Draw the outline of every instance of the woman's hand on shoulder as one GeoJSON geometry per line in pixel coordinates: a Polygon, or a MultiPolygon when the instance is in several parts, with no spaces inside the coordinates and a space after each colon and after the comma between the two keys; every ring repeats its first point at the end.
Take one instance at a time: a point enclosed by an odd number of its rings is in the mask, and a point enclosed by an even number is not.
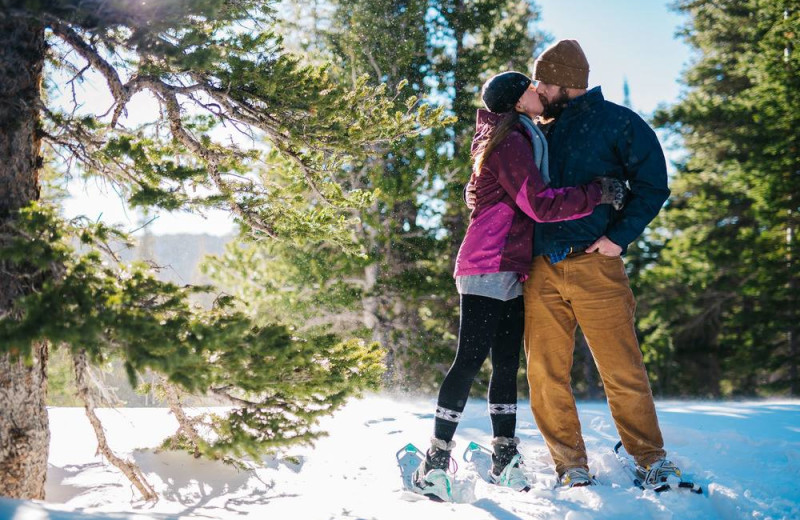
{"type": "Polygon", "coordinates": [[[600,204],[611,204],[615,210],[621,210],[624,206],[630,190],[624,182],[615,178],[609,177],[601,177],[597,180],[600,182],[602,193],[600,204]]]}

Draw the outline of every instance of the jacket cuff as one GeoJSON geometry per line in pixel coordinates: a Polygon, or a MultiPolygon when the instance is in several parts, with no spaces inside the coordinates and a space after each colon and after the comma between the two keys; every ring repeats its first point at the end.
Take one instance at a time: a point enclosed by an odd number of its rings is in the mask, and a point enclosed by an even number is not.
{"type": "Polygon", "coordinates": [[[603,194],[601,181],[597,180],[588,184],[588,193],[591,201],[592,201],[597,205],[599,205],[602,199],[602,194],[603,194]]]}

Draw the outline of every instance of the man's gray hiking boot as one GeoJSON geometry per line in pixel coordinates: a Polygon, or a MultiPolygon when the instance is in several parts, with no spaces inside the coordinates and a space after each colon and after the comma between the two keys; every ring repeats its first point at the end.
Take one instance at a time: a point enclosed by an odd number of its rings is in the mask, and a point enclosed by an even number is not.
{"type": "Polygon", "coordinates": [[[447,472],[450,465],[451,452],[455,445],[455,441],[446,442],[440,439],[432,438],[430,448],[426,453],[425,459],[415,471],[412,478],[414,486],[414,491],[436,501],[452,502],[452,479],[447,472]]]}
{"type": "Polygon", "coordinates": [[[638,476],[644,485],[653,487],[665,484],[677,485],[682,481],[680,469],[673,462],[663,458],[645,466],[636,465],[636,471],[638,476]]]}
{"type": "Polygon", "coordinates": [[[558,479],[558,485],[565,487],[580,487],[597,485],[596,479],[583,467],[575,467],[567,469],[558,479]]]}

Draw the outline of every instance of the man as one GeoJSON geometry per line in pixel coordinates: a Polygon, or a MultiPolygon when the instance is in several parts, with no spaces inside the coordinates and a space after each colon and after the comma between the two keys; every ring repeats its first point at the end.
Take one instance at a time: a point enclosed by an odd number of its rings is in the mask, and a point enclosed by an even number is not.
{"type": "Polygon", "coordinates": [[[665,158],[654,132],[634,111],[604,100],[600,86],[587,91],[589,64],[577,40],[562,40],[545,50],[535,61],[534,77],[545,110],[543,130],[549,143],[550,183],[553,188],[583,184],[599,176],[611,176],[628,181],[632,193],[621,212],[607,206],[598,206],[591,215],[575,221],[536,224],[534,239],[534,264],[524,288],[525,324],[525,348],[533,414],[554,461],[560,484],[571,487],[596,484],[590,472],[570,380],[576,325],[580,325],[602,378],[612,415],[626,451],[635,458],[642,481],[650,484],[681,475],[677,467],[666,459],[652,395],[634,328],[635,303],[621,256],[657,214],[669,194],[665,158]]]}

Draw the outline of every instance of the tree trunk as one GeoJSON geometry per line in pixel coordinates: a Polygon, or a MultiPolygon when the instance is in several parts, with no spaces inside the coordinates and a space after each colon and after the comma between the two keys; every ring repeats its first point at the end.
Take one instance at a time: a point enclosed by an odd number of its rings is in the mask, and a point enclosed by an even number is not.
{"type": "Polygon", "coordinates": [[[788,256],[787,267],[789,275],[789,279],[788,283],[789,289],[788,293],[790,301],[787,307],[790,314],[788,322],[790,327],[787,333],[787,338],[789,350],[789,389],[791,397],[800,395],[800,382],[798,379],[798,355],[800,350],[798,347],[798,328],[797,317],[798,311],[797,307],[798,281],[795,266],[795,232],[794,220],[792,212],[790,210],[790,219],[787,231],[787,244],[788,256]]]}
{"type": "MultiPolygon", "coordinates": [[[[464,168],[457,171],[454,178],[448,179],[449,201],[455,206],[445,213],[443,217],[443,222],[445,229],[449,230],[450,272],[454,269],[457,256],[462,240],[466,232],[468,211],[462,199],[463,188],[468,182],[470,178],[470,160],[465,160],[464,154],[469,153],[465,148],[465,141],[471,137],[472,126],[464,122],[470,119],[464,119],[455,126],[455,133],[453,143],[453,151],[454,165],[465,164],[464,168]]],[[[464,38],[466,34],[463,24],[465,7],[463,1],[457,0],[453,6],[455,14],[452,18],[455,61],[453,69],[453,84],[454,94],[452,108],[454,114],[460,118],[474,114],[474,93],[466,88],[468,80],[475,80],[465,76],[462,52],[464,38]]]]}
{"type": "MultiPolygon", "coordinates": [[[[7,224],[16,210],[39,198],[38,170],[40,165],[40,138],[37,132],[39,103],[45,53],[44,27],[38,23],[0,14],[0,224],[7,224]]],[[[0,476],[0,495],[24,499],[43,499],[49,444],[48,420],[45,405],[47,344],[33,345],[30,360],[24,361],[12,352],[0,355],[0,476]]],[[[0,266],[0,317],[13,315],[14,301],[34,289],[29,281],[25,281],[25,266],[7,263],[0,266]]]]}

